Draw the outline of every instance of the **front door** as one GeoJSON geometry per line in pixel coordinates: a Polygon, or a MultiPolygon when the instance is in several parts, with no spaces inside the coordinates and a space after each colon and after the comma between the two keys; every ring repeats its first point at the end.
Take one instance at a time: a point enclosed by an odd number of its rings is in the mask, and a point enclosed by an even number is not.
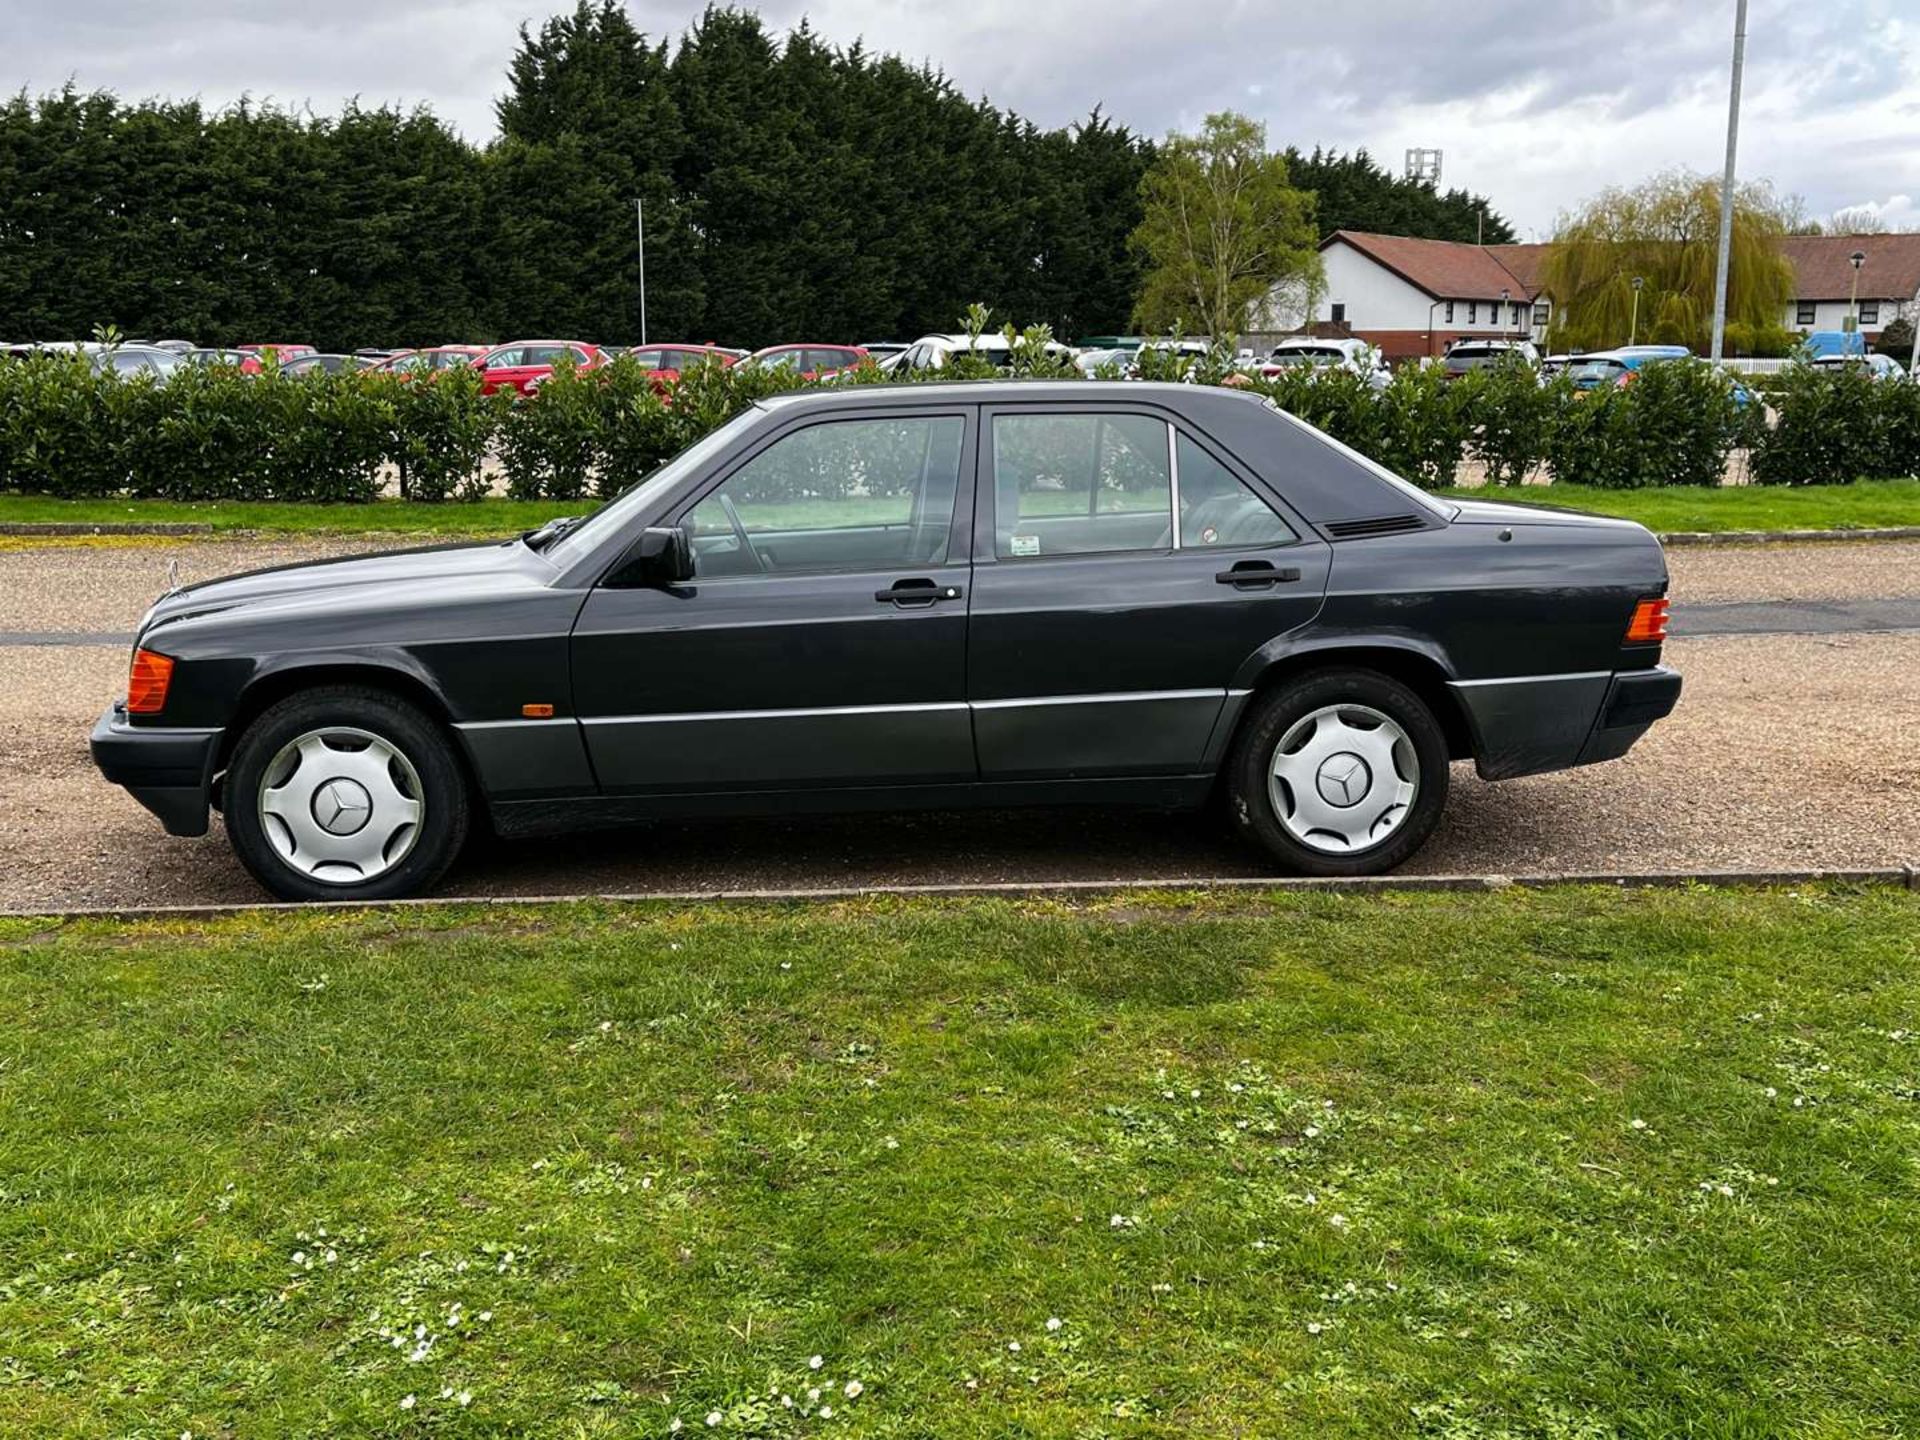
{"type": "Polygon", "coordinates": [[[1259,489],[1226,453],[1160,411],[1116,404],[1110,407],[1005,406],[984,410],[968,669],[979,765],[984,780],[1199,774],[1234,677],[1264,643],[1311,620],[1323,601],[1330,550],[1259,489]]]}
{"type": "Polygon", "coordinates": [[[600,786],[608,793],[676,793],[937,783],[973,780],[976,772],[965,689],[973,419],[969,406],[917,412],[877,411],[795,424],[770,440],[668,519],[691,528],[697,574],[673,589],[601,587],[589,595],[572,638],[574,696],[600,786]]]}

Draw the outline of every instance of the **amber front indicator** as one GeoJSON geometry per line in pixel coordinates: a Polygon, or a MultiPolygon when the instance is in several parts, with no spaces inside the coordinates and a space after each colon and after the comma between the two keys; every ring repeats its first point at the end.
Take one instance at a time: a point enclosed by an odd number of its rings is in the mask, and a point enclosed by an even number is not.
{"type": "Polygon", "coordinates": [[[172,658],[144,649],[135,650],[130,672],[126,708],[131,714],[157,714],[164,708],[174,663],[172,658]]]}
{"type": "Polygon", "coordinates": [[[1665,598],[1641,600],[1636,606],[1625,636],[1625,644],[1660,644],[1666,639],[1669,619],[1669,601],[1665,598]]]}

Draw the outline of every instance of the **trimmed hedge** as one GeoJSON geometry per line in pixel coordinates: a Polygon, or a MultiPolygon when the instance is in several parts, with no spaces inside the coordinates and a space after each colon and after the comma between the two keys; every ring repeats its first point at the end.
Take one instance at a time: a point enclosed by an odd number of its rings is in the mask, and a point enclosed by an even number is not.
{"type": "MultiPolygon", "coordinates": [[[[762,397],[796,383],[779,373],[706,365],[686,373],[666,400],[628,357],[586,374],[561,368],[529,398],[482,394],[478,375],[461,369],[414,380],[376,373],[247,376],[226,368],[183,367],[166,381],[98,372],[77,356],[43,355],[0,365],[0,489],[70,498],[122,495],[183,500],[368,501],[393,479],[404,499],[474,501],[492,489],[491,455],[515,498],[573,501],[611,493],[762,397]]],[[[1477,460],[1493,485],[1517,484],[1539,465],[1557,479],[1608,488],[1718,484],[1733,450],[1747,447],[1754,481],[1791,485],[1920,475],[1920,385],[1872,381],[1859,371],[1791,367],[1773,387],[1774,424],[1761,404],[1737,405],[1730,379],[1704,362],[1670,362],[1646,368],[1626,387],[1580,393],[1563,377],[1546,385],[1519,364],[1478,370],[1451,382],[1433,367],[1404,367],[1382,388],[1348,370],[1290,370],[1266,379],[1235,373],[1226,350],[1199,357],[1149,354],[1154,375],[1249,388],[1424,488],[1450,485],[1463,458],[1477,460]]],[[[1039,329],[1012,335],[1015,374],[1054,377],[1078,373],[1046,349],[1051,337],[1039,329]]],[[[964,357],[938,378],[979,378],[996,372],[964,357]]],[[[870,365],[829,384],[862,384],[885,378],[870,365]]]]}

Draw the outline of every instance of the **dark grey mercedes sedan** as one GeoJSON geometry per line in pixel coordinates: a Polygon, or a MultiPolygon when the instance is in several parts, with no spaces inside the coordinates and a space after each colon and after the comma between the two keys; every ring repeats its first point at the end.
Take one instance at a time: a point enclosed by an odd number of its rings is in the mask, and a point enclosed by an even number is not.
{"type": "Polygon", "coordinates": [[[1680,678],[1660,663],[1668,581],[1661,547],[1640,525],[1537,507],[1437,501],[1255,396],[1194,385],[993,382],[810,391],[763,401],[592,513],[511,539],[240,574],[165,595],[140,624],[128,693],[94,729],[96,763],[179,835],[203,835],[217,807],[239,857],[272,893],[298,899],[374,899],[413,894],[440,879],[476,823],[513,836],[671,815],[1080,803],[1197,807],[1220,796],[1232,823],[1289,871],[1340,876],[1388,871],[1419,848],[1443,811],[1452,759],[1494,780],[1618,757],[1678,700],[1680,678]]]}

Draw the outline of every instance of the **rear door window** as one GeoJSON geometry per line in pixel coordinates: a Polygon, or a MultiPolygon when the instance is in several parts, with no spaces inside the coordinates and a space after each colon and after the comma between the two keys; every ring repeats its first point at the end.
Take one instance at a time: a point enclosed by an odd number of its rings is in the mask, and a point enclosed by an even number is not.
{"type": "Polygon", "coordinates": [[[1293,531],[1268,504],[1206,450],[1186,435],[1178,436],[1176,446],[1180,522],[1178,542],[1181,549],[1255,546],[1288,543],[1296,538],[1293,531]]]}
{"type": "Polygon", "coordinates": [[[1148,416],[1113,413],[1084,414],[1000,414],[992,425],[997,555],[1005,559],[1170,548],[1173,543],[1172,481],[1166,422],[1148,416]]]}

